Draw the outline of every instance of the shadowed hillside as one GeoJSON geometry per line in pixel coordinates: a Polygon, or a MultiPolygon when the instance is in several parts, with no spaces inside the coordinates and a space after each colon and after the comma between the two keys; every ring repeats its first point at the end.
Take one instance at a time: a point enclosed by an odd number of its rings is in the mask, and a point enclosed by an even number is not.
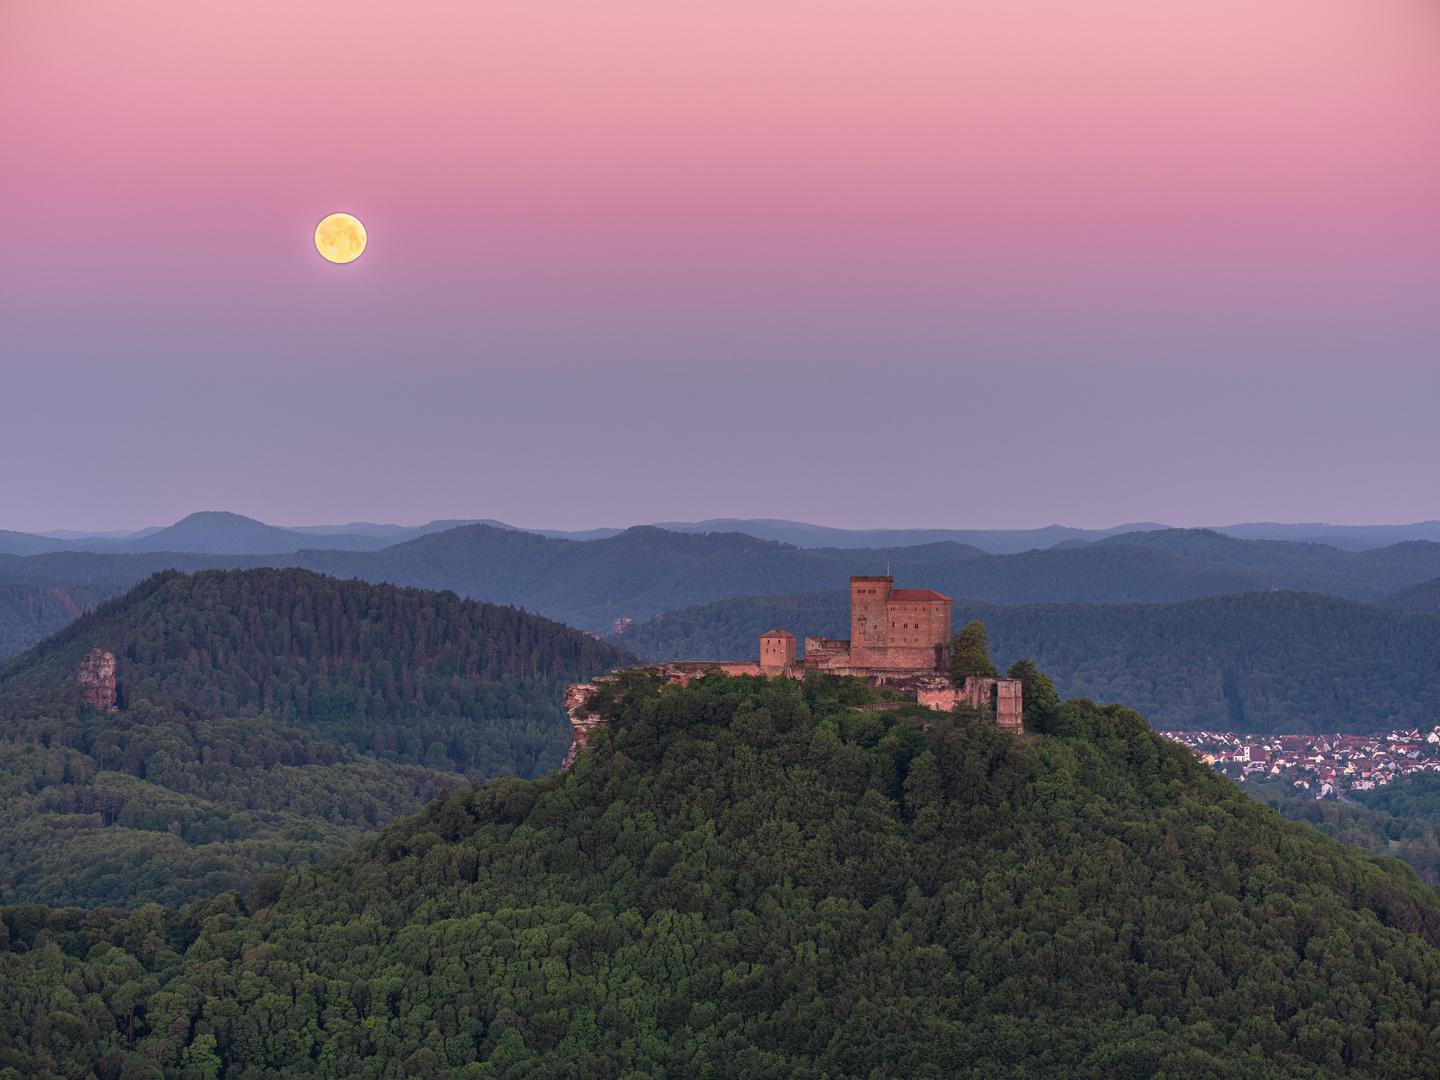
{"type": "Polygon", "coordinates": [[[1288,588],[1331,593],[1357,599],[1374,600],[1406,583],[1440,574],[1440,543],[1418,540],[1401,542],[1387,547],[1355,552],[1319,543],[1238,539],[1212,530],[1194,529],[1119,534],[1096,542],[1096,546],[1141,545],[1208,562],[1244,567],[1280,576],[1276,583],[1288,588]]]}
{"type": "Polygon", "coordinates": [[[91,609],[136,584],[137,579],[126,576],[87,577],[71,579],[46,575],[8,573],[0,572],[0,661],[24,651],[41,639],[62,629],[86,610],[91,609]]]}
{"type": "Polygon", "coordinates": [[[1407,611],[1440,614],[1440,577],[1416,584],[1389,594],[1380,601],[1384,605],[1407,611]]]}

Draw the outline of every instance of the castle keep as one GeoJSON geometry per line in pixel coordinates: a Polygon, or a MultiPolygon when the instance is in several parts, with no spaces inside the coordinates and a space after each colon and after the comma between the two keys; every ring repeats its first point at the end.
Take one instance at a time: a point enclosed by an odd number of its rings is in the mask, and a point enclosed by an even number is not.
{"type": "MultiPolygon", "coordinates": [[[[932,673],[943,673],[948,669],[952,598],[928,589],[894,589],[891,576],[858,577],[850,578],[851,634],[849,640],[832,640],[821,637],[806,637],[803,665],[838,674],[863,676],[932,673]]],[[[766,664],[765,636],[761,638],[761,667],[765,674],[793,674],[766,664]]]]}
{"type": "MultiPolygon", "coordinates": [[[[867,678],[871,684],[914,694],[918,704],[946,712],[962,700],[976,708],[991,707],[999,729],[1020,732],[1023,701],[1020,680],[969,676],[962,687],[954,687],[948,677],[952,598],[928,589],[895,589],[893,576],[857,576],[850,579],[850,638],[844,641],[811,636],[804,639],[804,656],[797,656],[796,636],[778,627],[760,636],[757,661],[677,661],[658,666],[667,680],[685,685],[714,671],[737,675],[802,678],[806,669],[867,678]]],[[[574,729],[574,743],[561,769],[569,767],[579,749],[586,745],[600,718],[587,710],[587,701],[609,677],[569,687],[564,701],[574,729]]]]}

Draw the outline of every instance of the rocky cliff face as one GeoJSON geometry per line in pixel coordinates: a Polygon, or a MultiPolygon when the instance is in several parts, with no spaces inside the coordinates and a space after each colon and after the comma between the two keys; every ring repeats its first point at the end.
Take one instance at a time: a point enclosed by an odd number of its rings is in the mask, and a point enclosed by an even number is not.
{"type": "Polygon", "coordinates": [[[572,723],[573,739],[572,747],[560,767],[560,771],[564,771],[572,765],[578,752],[588,745],[592,732],[604,722],[602,716],[587,709],[588,702],[599,690],[597,683],[613,680],[613,676],[603,676],[590,683],[570,685],[567,689],[564,700],[565,707],[572,723]]]}
{"type": "Polygon", "coordinates": [[[76,676],[76,683],[81,689],[84,701],[94,707],[108,711],[115,711],[117,699],[115,674],[116,670],[116,657],[111,653],[95,647],[82,662],[76,676]]]}

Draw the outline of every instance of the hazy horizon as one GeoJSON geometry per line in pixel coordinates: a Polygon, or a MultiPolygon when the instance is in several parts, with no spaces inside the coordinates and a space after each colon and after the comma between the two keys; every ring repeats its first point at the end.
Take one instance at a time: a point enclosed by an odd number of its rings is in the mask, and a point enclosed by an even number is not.
{"type": "MultiPolygon", "coordinates": [[[[500,523],[520,530],[576,533],[603,530],[622,530],[642,526],[693,525],[755,522],[778,525],[791,525],[850,532],[919,531],[986,532],[1028,532],[1054,528],[1074,529],[1089,532],[1113,532],[1128,528],[1222,529],[1269,525],[1285,528],[1368,530],[1404,529],[1432,523],[1435,519],[1410,522],[1284,522],[1271,519],[1228,523],[1206,522],[1181,524],[1153,521],[1118,522],[1099,526],[1080,526],[1061,521],[1048,522],[1042,525],[1010,527],[997,526],[887,525],[836,526],[822,521],[801,521],[771,518],[742,518],[728,515],[687,521],[637,521],[624,524],[594,523],[568,528],[541,523],[506,521],[500,523]]],[[[410,530],[439,522],[500,522],[497,518],[458,514],[405,523],[358,519],[343,523],[310,523],[288,524],[269,521],[233,511],[221,511],[254,520],[273,527],[321,535],[342,534],[348,530],[369,528],[410,530]]],[[[163,525],[151,525],[135,529],[91,528],[19,529],[0,522],[0,529],[59,539],[102,538],[131,538],[162,530],[187,519],[199,511],[163,525]]]]}

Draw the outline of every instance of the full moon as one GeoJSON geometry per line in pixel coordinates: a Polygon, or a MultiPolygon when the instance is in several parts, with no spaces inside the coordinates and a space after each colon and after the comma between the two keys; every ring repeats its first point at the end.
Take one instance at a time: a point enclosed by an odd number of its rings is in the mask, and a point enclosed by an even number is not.
{"type": "Polygon", "coordinates": [[[366,247],[367,237],[365,228],[357,218],[345,213],[335,213],[324,218],[317,227],[315,233],[315,244],[320,256],[333,263],[348,263],[359,257],[366,247]]]}

